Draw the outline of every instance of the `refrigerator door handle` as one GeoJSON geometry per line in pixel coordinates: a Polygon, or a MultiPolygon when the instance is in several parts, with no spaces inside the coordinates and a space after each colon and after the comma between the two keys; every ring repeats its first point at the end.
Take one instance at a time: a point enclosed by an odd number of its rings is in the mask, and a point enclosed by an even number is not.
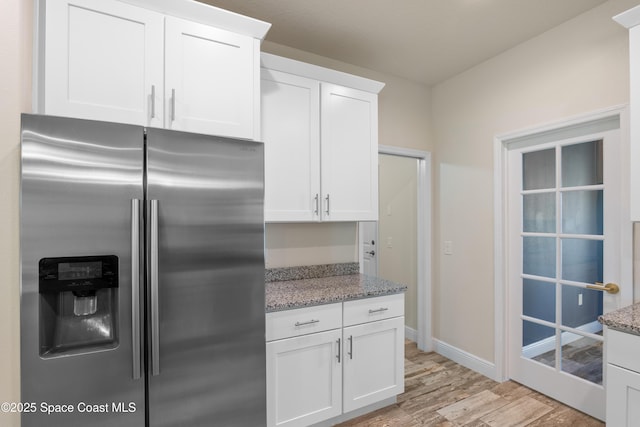
{"type": "Polygon", "coordinates": [[[133,380],[141,379],[141,352],[140,307],[140,206],[140,199],[131,199],[131,270],[132,300],[132,344],[133,380]]]}
{"type": "Polygon", "coordinates": [[[150,309],[151,319],[151,371],[152,375],[159,375],[160,371],[159,360],[159,320],[158,281],[158,200],[150,200],[150,261],[149,265],[150,271],[150,299],[151,305],[150,309]]]}

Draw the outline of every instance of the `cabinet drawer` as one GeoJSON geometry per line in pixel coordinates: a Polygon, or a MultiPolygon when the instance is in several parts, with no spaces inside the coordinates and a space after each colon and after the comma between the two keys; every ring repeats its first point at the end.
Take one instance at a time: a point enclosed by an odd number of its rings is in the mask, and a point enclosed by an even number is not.
{"type": "Polygon", "coordinates": [[[391,295],[344,302],[344,326],[348,326],[353,325],[400,316],[404,316],[404,293],[391,295]]]}
{"type": "Polygon", "coordinates": [[[266,341],[288,338],[307,334],[325,331],[342,327],[342,302],[333,304],[268,313],[266,316],[266,341]]]}
{"type": "Polygon", "coordinates": [[[607,357],[607,362],[621,367],[635,371],[640,373],[640,336],[614,330],[608,329],[606,337],[607,357]]]}

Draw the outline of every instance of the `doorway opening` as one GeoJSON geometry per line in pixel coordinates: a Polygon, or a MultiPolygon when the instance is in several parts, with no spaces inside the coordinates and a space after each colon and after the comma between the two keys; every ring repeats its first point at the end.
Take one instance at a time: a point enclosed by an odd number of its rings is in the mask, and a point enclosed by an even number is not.
{"type": "Polygon", "coordinates": [[[379,146],[379,220],[375,222],[364,222],[359,224],[360,258],[361,271],[365,274],[372,275],[407,285],[408,289],[405,295],[405,337],[417,343],[419,349],[426,351],[432,351],[431,328],[431,283],[430,279],[431,265],[431,220],[430,153],[393,147],[379,146]]]}

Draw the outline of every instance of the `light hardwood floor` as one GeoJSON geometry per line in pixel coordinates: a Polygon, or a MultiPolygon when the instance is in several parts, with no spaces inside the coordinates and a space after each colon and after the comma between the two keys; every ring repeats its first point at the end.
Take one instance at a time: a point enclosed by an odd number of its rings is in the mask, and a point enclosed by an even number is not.
{"type": "Polygon", "coordinates": [[[406,427],[429,426],[451,427],[455,426],[476,427],[497,427],[516,426],[539,427],[562,426],[585,427],[605,426],[601,422],[532,390],[512,381],[498,383],[482,375],[455,363],[435,353],[425,353],[418,350],[415,343],[407,342],[405,349],[405,393],[399,396],[396,404],[338,425],[344,427],[366,426],[371,427],[406,427]]]}

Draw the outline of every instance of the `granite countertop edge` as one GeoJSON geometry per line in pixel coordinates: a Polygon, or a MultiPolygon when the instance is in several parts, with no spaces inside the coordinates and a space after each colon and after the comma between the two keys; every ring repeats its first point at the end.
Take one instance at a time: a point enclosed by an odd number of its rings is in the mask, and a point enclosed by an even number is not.
{"type": "Polygon", "coordinates": [[[317,306],[353,300],[402,293],[407,290],[407,286],[395,283],[387,280],[361,274],[348,274],[346,275],[283,281],[274,281],[265,283],[266,306],[264,310],[268,313],[317,306]]]}
{"type": "Polygon", "coordinates": [[[601,324],[605,325],[611,329],[640,336],[640,303],[635,304],[619,309],[603,315],[598,318],[601,324]]]}

